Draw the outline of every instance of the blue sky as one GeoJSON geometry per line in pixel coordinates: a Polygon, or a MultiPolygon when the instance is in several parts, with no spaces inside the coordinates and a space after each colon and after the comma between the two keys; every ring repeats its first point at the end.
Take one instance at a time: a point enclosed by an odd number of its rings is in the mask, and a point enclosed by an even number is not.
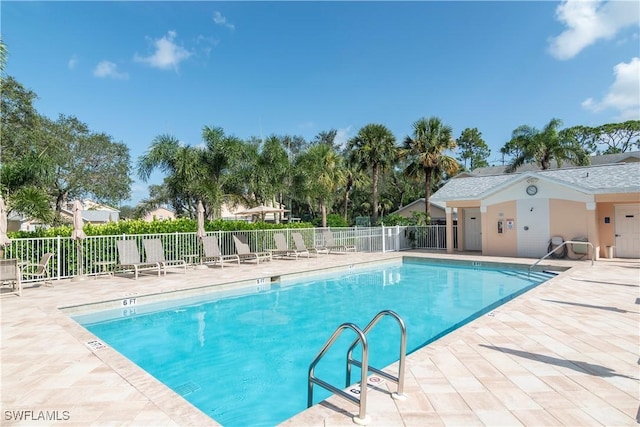
{"type": "MultiPolygon", "coordinates": [[[[289,134],[311,139],[320,132],[337,128],[339,141],[346,141],[367,123],[384,123],[400,141],[410,134],[412,122],[422,117],[437,116],[453,127],[455,138],[467,127],[477,127],[492,150],[491,161],[499,161],[499,150],[517,126],[525,124],[540,128],[552,118],[562,118],[565,126],[601,124],[640,118],[640,4],[632,1],[436,2],[26,2],[1,1],[1,35],[9,51],[6,72],[40,97],[34,104],[40,113],[55,119],[60,114],[76,116],[95,132],[104,132],[129,146],[133,164],[158,135],[168,133],[191,145],[199,145],[203,126],[221,126],[225,132],[242,138],[289,134]]],[[[136,179],[128,205],[148,196],[146,185],[136,179]]],[[[155,173],[149,183],[160,183],[163,175],[155,173]]]]}

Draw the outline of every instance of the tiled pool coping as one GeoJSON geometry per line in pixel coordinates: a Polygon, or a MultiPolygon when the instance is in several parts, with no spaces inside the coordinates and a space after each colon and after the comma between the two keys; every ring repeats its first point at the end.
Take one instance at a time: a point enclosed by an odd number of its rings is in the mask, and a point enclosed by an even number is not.
{"type": "MultiPolygon", "coordinates": [[[[551,281],[506,304],[490,316],[484,316],[408,357],[407,382],[407,402],[392,401],[385,392],[370,394],[371,425],[471,425],[494,424],[580,425],[599,424],[634,425],[638,407],[638,270],[638,260],[602,260],[593,267],[584,262],[553,261],[548,264],[574,267],[551,281]]],[[[87,343],[94,337],[57,308],[110,300],[118,301],[131,295],[160,294],[232,281],[248,281],[274,274],[299,273],[409,255],[405,254],[372,254],[324,255],[310,260],[274,261],[269,265],[246,265],[171,274],[162,279],[146,276],[134,281],[129,277],[57,283],[55,288],[26,288],[23,298],[3,295],[1,305],[2,336],[1,340],[3,425],[34,425],[34,421],[17,421],[13,415],[23,412],[69,411],[68,421],[35,421],[39,425],[216,425],[213,421],[109,347],[93,351],[87,343]]],[[[355,407],[334,397],[287,421],[283,425],[351,425],[355,407]]],[[[505,259],[459,255],[410,254],[416,256],[499,262],[505,259]]],[[[508,260],[525,264],[532,260],[508,260]]]]}

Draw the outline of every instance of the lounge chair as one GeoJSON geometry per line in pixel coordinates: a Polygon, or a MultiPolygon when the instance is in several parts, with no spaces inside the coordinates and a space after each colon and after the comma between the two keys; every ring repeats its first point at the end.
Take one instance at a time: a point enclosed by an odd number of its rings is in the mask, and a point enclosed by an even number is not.
{"type": "Polygon", "coordinates": [[[20,270],[17,259],[2,259],[0,262],[0,285],[10,285],[14,291],[15,295],[22,296],[21,275],[20,270]]]}
{"type": "Polygon", "coordinates": [[[356,252],[356,245],[337,244],[334,239],[331,230],[323,230],[322,233],[324,241],[324,246],[321,248],[327,249],[329,253],[334,252],[351,252],[349,251],[356,252]]]}
{"type": "Polygon", "coordinates": [[[203,264],[212,263],[215,265],[216,262],[219,263],[221,268],[223,268],[223,263],[226,261],[234,261],[240,264],[240,258],[237,254],[223,255],[219,247],[218,241],[216,236],[202,236],[202,241],[204,252],[203,264]]]}
{"type": "Polygon", "coordinates": [[[23,277],[28,280],[35,279],[42,279],[43,283],[46,285],[53,287],[53,283],[50,277],[48,266],[50,260],[53,255],[54,254],[49,252],[43,254],[39,262],[37,263],[27,263],[21,267],[23,277]]]}
{"type": "Polygon", "coordinates": [[[271,252],[252,252],[249,245],[243,236],[239,236],[233,235],[233,238],[237,253],[241,261],[253,259],[258,263],[262,260],[266,260],[271,261],[272,257],[271,252]]]}
{"type": "Polygon", "coordinates": [[[186,273],[187,264],[184,259],[167,260],[165,256],[163,244],[161,240],[157,238],[152,239],[143,239],[143,243],[146,256],[146,261],[149,263],[158,263],[165,276],[167,272],[167,268],[182,268],[184,273],[186,273]]]}
{"type": "Polygon", "coordinates": [[[329,250],[325,248],[319,247],[320,248],[312,247],[307,247],[304,241],[302,234],[298,232],[293,232],[292,235],[297,252],[304,253],[305,251],[309,254],[313,251],[316,255],[322,252],[329,254],[329,250]]]}
{"type": "Polygon", "coordinates": [[[120,270],[125,271],[133,270],[135,279],[137,279],[140,272],[150,270],[157,270],[159,278],[160,277],[161,269],[159,262],[143,262],[139,252],[137,244],[135,240],[117,240],[117,246],[119,262],[114,269],[114,273],[120,270]]]}
{"type": "Polygon", "coordinates": [[[272,256],[291,256],[297,258],[301,255],[306,255],[308,259],[310,255],[309,250],[299,250],[296,248],[290,248],[287,242],[284,234],[280,233],[276,233],[273,235],[276,246],[276,249],[271,251],[272,256]]]}

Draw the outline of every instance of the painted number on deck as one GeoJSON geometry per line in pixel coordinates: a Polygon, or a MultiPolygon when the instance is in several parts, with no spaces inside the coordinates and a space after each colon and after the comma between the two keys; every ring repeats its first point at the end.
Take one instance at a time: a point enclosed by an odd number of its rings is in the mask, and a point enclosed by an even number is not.
{"type": "Polygon", "coordinates": [[[122,304],[121,304],[123,307],[136,305],[137,303],[137,299],[135,298],[127,298],[122,300],[122,304]]]}

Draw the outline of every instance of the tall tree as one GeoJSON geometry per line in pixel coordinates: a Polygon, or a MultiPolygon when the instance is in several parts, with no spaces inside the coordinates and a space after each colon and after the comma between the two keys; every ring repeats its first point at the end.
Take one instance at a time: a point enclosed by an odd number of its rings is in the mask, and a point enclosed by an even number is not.
{"type": "Polygon", "coordinates": [[[341,205],[343,212],[343,218],[348,224],[349,220],[349,208],[351,200],[351,193],[358,188],[369,185],[370,177],[357,166],[354,162],[353,156],[350,156],[347,150],[344,150],[343,155],[345,162],[344,166],[345,174],[345,183],[341,205]]]}
{"type": "Polygon", "coordinates": [[[43,147],[39,156],[48,158],[53,167],[51,187],[48,189],[54,200],[56,211],[60,212],[66,202],[78,198],[92,197],[98,201],[117,206],[121,201],[129,198],[131,185],[129,148],[124,144],[115,142],[110,135],[91,131],[86,124],[73,116],[60,115],[56,121],[41,116],[41,126],[40,141],[43,147]]]}
{"type": "Polygon", "coordinates": [[[171,205],[178,215],[186,215],[193,216],[195,209],[195,205],[201,194],[198,189],[202,187],[200,181],[205,175],[201,160],[202,154],[200,149],[183,144],[174,136],[167,134],[162,134],[155,137],[149,148],[137,161],[137,174],[140,179],[146,182],[154,170],[158,169],[165,173],[164,182],[165,191],[155,191],[154,196],[143,203],[149,208],[153,208],[160,204],[167,203],[171,205]]]}
{"type": "Polygon", "coordinates": [[[505,154],[514,156],[506,169],[507,173],[512,173],[519,167],[528,162],[535,162],[543,171],[550,168],[554,159],[560,167],[564,161],[569,161],[575,165],[580,166],[589,164],[588,152],[578,143],[569,131],[558,129],[562,124],[561,120],[554,118],[540,130],[527,125],[520,126],[513,131],[511,140],[507,142],[501,151],[505,154]]]}
{"type": "Polygon", "coordinates": [[[263,194],[263,199],[281,203],[283,202],[283,192],[288,188],[287,185],[288,172],[290,168],[289,158],[285,149],[280,139],[276,136],[270,136],[262,145],[259,157],[257,170],[261,177],[264,185],[263,194]]]}
{"type": "Polygon", "coordinates": [[[257,153],[259,141],[247,142],[232,135],[226,135],[222,128],[205,126],[202,133],[205,146],[203,157],[205,168],[204,176],[211,180],[205,181],[201,189],[203,200],[213,206],[212,215],[217,216],[223,203],[227,203],[232,206],[240,203],[245,204],[250,203],[256,197],[251,193],[251,182],[258,159],[257,153]]]}
{"type": "Polygon", "coordinates": [[[13,77],[9,76],[0,80],[1,115],[0,119],[2,143],[0,147],[0,151],[3,161],[9,158],[20,158],[26,151],[40,152],[43,147],[39,145],[40,138],[36,136],[40,129],[40,117],[33,104],[38,97],[36,93],[26,88],[13,77]]]}
{"type": "Polygon", "coordinates": [[[2,91],[2,113],[1,118],[2,132],[0,183],[8,192],[8,200],[13,209],[30,216],[50,223],[55,216],[41,208],[53,204],[57,212],[61,212],[65,202],[73,198],[94,197],[97,201],[109,203],[115,206],[129,197],[131,184],[129,151],[126,145],[114,142],[109,135],[91,131],[86,124],[75,117],[60,115],[56,121],[39,115],[33,106],[36,95],[11,77],[1,79],[2,91]]]}
{"type": "Polygon", "coordinates": [[[455,174],[460,167],[455,159],[445,154],[446,151],[456,149],[456,143],[452,136],[452,128],[444,124],[438,117],[431,117],[428,119],[422,118],[413,123],[413,135],[405,138],[401,155],[409,162],[404,172],[408,177],[415,178],[423,174],[425,181],[425,214],[430,218],[430,198],[434,176],[437,180],[442,173],[455,174]]]}
{"type": "Polygon", "coordinates": [[[294,201],[295,201],[293,191],[291,190],[293,185],[293,178],[295,174],[294,170],[295,160],[300,153],[307,149],[308,143],[302,136],[283,135],[278,137],[286,151],[288,160],[289,168],[288,166],[285,181],[285,187],[287,188],[286,195],[283,195],[283,203],[286,197],[287,206],[290,211],[289,216],[293,219],[295,210],[294,201]]]}
{"type": "Polygon", "coordinates": [[[306,151],[300,154],[296,160],[296,175],[293,183],[299,197],[303,197],[311,203],[317,203],[322,217],[322,226],[326,228],[327,220],[327,209],[332,206],[336,194],[346,182],[342,156],[335,150],[331,144],[318,142],[310,145],[306,151]]]}
{"type": "Polygon", "coordinates": [[[0,37],[0,79],[4,78],[3,77],[4,71],[6,64],[7,58],[7,54],[8,54],[6,46],[3,41],[1,35],[0,37]]]}
{"type": "Polygon", "coordinates": [[[0,96],[1,100],[0,111],[0,133],[1,137],[0,150],[0,189],[6,201],[9,210],[18,212],[46,223],[51,223],[54,218],[54,213],[50,206],[48,190],[52,181],[52,174],[53,166],[50,162],[48,157],[43,155],[44,146],[40,142],[40,117],[33,105],[38,96],[32,91],[27,89],[12,77],[2,77],[0,81],[0,96]]]}
{"type": "Polygon", "coordinates": [[[317,134],[312,141],[312,144],[326,144],[332,147],[334,150],[339,151],[341,147],[340,147],[335,143],[335,139],[337,135],[337,130],[333,129],[327,131],[322,131],[317,134]]]}
{"type": "Polygon", "coordinates": [[[379,200],[378,187],[380,174],[388,170],[397,162],[398,152],[395,142],[395,138],[391,131],[383,125],[379,124],[368,124],[359,130],[358,134],[348,142],[348,148],[352,161],[362,170],[370,170],[372,179],[372,192],[373,224],[377,223],[379,214],[379,200]]]}
{"type": "Polygon", "coordinates": [[[458,159],[463,163],[465,170],[467,167],[467,159],[470,163],[470,170],[481,167],[485,167],[489,165],[486,159],[490,156],[491,151],[483,139],[480,131],[476,128],[465,128],[456,142],[459,149],[461,150],[458,159]]]}
{"type": "Polygon", "coordinates": [[[635,150],[640,148],[640,120],[630,120],[622,123],[610,123],[595,127],[581,126],[575,126],[567,129],[571,136],[575,138],[577,142],[586,149],[591,152],[599,154],[605,154],[622,153],[635,150]]]}
{"type": "Polygon", "coordinates": [[[421,197],[424,186],[423,182],[424,176],[420,175],[417,179],[408,179],[403,172],[407,165],[403,162],[394,167],[390,173],[386,175],[382,181],[381,191],[381,196],[391,200],[393,205],[393,209],[396,210],[421,197]]]}

